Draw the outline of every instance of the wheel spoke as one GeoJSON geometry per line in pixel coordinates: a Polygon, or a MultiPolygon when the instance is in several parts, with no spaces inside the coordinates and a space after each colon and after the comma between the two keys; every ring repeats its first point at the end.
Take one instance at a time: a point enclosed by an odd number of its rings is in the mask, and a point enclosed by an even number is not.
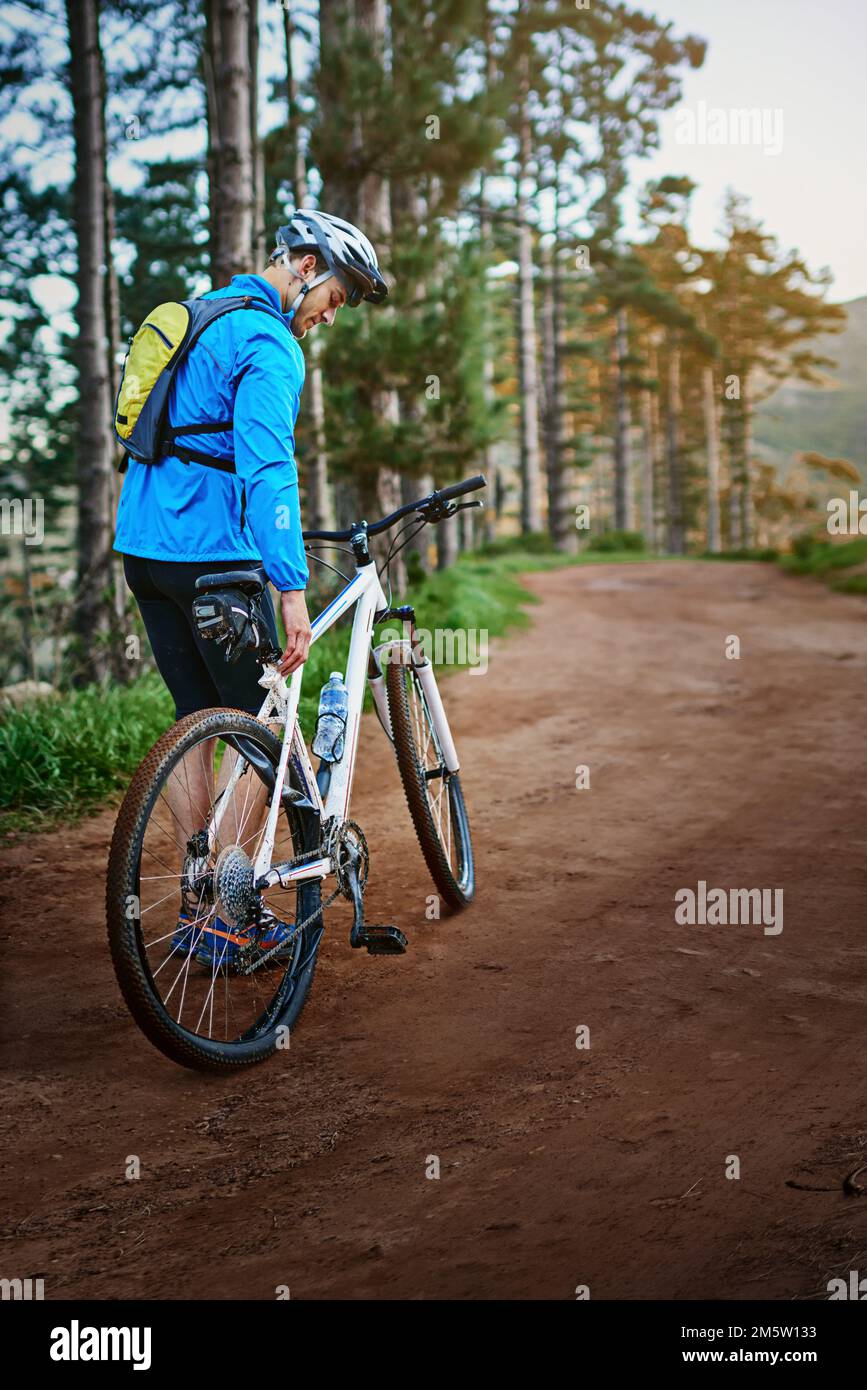
{"type": "MultiPolygon", "coordinates": [[[[254,854],[266,831],[266,783],[229,740],[241,735],[264,753],[276,771],[281,741],[275,731],[253,731],[240,717],[227,715],[221,722],[208,716],[198,737],[185,730],[174,753],[163,759],[156,784],[141,793],[145,816],[134,831],[133,854],[119,849],[126,891],[115,900],[125,905],[130,895],[138,895],[138,914],[131,926],[135,938],[124,935],[123,951],[133,946],[145,965],[148,987],[173,1025],[201,1043],[230,1043],[243,1036],[273,1038],[276,998],[292,999],[282,984],[297,950],[249,974],[240,972],[236,956],[256,939],[251,932],[268,900],[252,890],[254,854]],[[214,829],[214,815],[237,764],[241,760],[218,830],[214,829]],[[200,831],[211,837],[201,854],[200,831]]],[[[301,921],[300,894],[308,901],[314,886],[293,884],[287,889],[273,888],[270,918],[278,928],[301,921]]],[[[291,825],[280,820],[275,848],[279,858],[291,861],[301,850],[291,825]]]]}

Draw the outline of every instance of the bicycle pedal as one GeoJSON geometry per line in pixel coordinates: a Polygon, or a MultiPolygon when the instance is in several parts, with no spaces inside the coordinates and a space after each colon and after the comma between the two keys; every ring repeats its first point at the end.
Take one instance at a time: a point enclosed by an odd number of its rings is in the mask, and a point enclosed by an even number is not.
{"type": "Polygon", "coordinates": [[[401,931],[394,926],[380,925],[378,926],[364,926],[350,942],[355,948],[366,947],[369,954],[402,954],[406,951],[408,944],[407,939],[401,931]]]}

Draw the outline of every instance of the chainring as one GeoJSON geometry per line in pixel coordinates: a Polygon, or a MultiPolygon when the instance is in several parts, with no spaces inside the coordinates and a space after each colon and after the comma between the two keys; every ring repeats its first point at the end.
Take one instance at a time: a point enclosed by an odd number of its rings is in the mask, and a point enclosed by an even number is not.
{"type": "Polygon", "coordinates": [[[353,861],[348,850],[351,845],[357,852],[356,870],[360,887],[363,893],[369,872],[369,853],[366,840],[360,827],[354,822],[346,820],[336,829],[330,846],[339,892],[348,900],[352,902],[353,898],[348,875],[353,861]]]}

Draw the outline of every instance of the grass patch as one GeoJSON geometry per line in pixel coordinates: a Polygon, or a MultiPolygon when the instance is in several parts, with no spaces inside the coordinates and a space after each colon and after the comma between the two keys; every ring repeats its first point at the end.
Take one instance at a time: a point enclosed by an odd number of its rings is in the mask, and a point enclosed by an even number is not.
{"type": "Polygon", "coordinates": [[[0,808],[4,828],[33,828],[47,818],[74,817],[93,808],[124,785],[151,745],[172,721],[173,703],[158,674],[148,673],[130,687],[108,686],[61,693],[51,699],[39,700],[24,709],[4,711],[0,718],[0,808]]]}
{"type": "Polygon", "coordinates": [[[854,537],[849,540],[834,542],[806,532],[795,539],[791,553],[780,557],[779,564],[788,573],[815,578],[822,581],[835,592],[859,596],[867,594],[867,537],[854,537]],[[847,575],[845,570],[856,570],[847,575]]]}
{"type": "Polygon", "coordinates": [[[819,576],[825,576],[840,570],[867,563],[867,537],[859,537],[837,543],[817,540],[808,535],[798,537],[794,543],[792,553],[781,557],[780,562],[783,568],[792,573],[819,576]]]}
{"type": "Polygon", "coordinates": [[[858,574],[831,580],[831,588],[838,592],[857,595],[867,595],[867,574],[858,574]]]}
{"type": "Polygon", "coordinates": [[[779,550],[773,546],[759,549],[752,549],[744,548],[733,550],[717,552],[703,551],[698,558],[705,560],[724,561],[753,561],[770,562],[779,559],[779,550]]]}
{"type": "MultiPolygon", "coordinates": [[[[140,761],[173,719],[173,703],[158,673],[148,672],[130,686],[89,687],[35,702],[28,708],[0,710],[0,824],[5,832],[44,829],[61,819],[68,823],[122,793],[140,761]]],[[[537,601],[519,582],[518,572],[573,563],[574,559],[538,548],[527,551],[512,545],[505,553],[467,555],[447,570],[420,578],[410,589],[419,629],[486,630],[491,637],[528,622],[525,607],[537,601]]],[[[344,670],[349,646],[352,612],[312,647],[305,674],[300,713],[305,737],[313,738],[320,690],[332,670],[344,670]]],[[[379,627],[377,641],[386,630],[395,635],[396,623],[379,627]]],[[[443,671],[460,668],[457,661],[443,671]]]]}

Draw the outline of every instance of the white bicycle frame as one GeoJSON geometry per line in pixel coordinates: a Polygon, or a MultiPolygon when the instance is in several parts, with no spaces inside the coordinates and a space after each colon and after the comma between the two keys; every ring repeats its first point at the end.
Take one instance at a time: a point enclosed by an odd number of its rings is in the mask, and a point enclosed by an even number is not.
{"type": "MultiPolygon", "coordinates": [[[[259,890],[314,879],[323,879],[336,870],[330,854],[292,868],[271,865],[281,802],[290,757],[304,795],[324,822],[332,819],[335,828],[347,819],[354,772],[366,678],[369,682],[377,711],[389,739],[392,735],[380,654],[385,653],[384,659],[415,667],[431,722],[447,771],[458,772],[459,763],[432,666],[419,645],[406,638],[382,644],[373,651],[375,674],[368,671],[375,614],[389,607],[374,563],[358,566],[355,576],[312,623],[312,646],[353,604],[357,604],[353,622],[345,679],[348,695],[348,710],[343,757],[333,765],[327,793],[323,800],[297,718],[304,667],[295,670],[288,683],[273,665],[266,665],[259,682],[268,692],[257,717],[262,720],[281,722],[284,726],[283,743],[263,838],[254,865],[254,883],[259,890]]],[[[209,828],[209,848],[213,850],[221,822],[247,760],[239,752],[209,828]]]]}

